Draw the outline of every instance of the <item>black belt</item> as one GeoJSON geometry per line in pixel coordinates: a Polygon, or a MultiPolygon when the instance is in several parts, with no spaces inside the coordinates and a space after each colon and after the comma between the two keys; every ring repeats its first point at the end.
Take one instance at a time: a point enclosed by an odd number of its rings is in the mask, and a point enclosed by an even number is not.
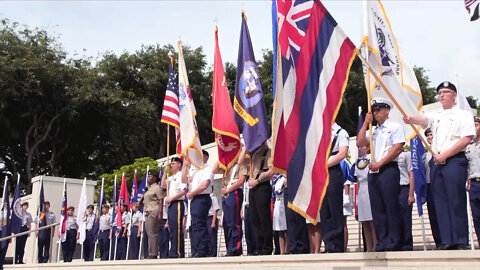
{"type": "Polygon", "coordinates": [[[100,232],[106,232],[110,230],[111,229],[106,229],[108,230],[100,230],[100,232]]]}

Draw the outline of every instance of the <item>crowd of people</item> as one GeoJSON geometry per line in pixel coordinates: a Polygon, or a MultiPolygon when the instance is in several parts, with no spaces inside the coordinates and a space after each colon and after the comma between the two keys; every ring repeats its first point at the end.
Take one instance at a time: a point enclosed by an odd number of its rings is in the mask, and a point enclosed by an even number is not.
{"type": "MultiPolygon", "coordinates": [[[[456,88],[451,82],[444,82],[437,87],[438,98],[443,108],[440,112],[421,116],[406,116],[403,123],[395,122],[388,117],[394,106],[389,99],[375,97],[371,102],[371,109],[357,135],[358,157],[351,167],[346,160],[349,144],[349,134],[335,122],[331,127],[331,149],[327,164],[329,175],[329,184],[316,220],[307,219],[287,206],[289,190],[287,177],[273,171],[270,149],[267,142],[249,156],[242,150],[237,162],[228,170],[217,163],[212,167],[206,165],[201,169],[196,168],[187,161],[176,157],[172,158],[160,180],[158,172],[150,171],[147,178],[148,188],[139,203],[134,203],[130,213],[126,204],[121,207],[122,229],[115,234],[108,205],[103,205],[101,216],[95,217],[93,204],[88,207],[83,219],[86,223],[87,239],[97,238],[101,260],[139,259],[143,233],[144,255],[148,259],[185,257],[185,234],[189,238],[192,257],[218,256],[217,232],[221,225],[224,234],[227,256],[243,256],[243,238],[246,242],[248,255],[320,253],[334,253],[347,251],[348,234],[346,217],[354,214],[350,184],[357,182],[355,218],[362,224],[366,252],[413,250],[412,224],[412,206],[415,202],[414,179],[411,154],[405,147],[404,124],[417,124],[426,129],[424,133],[430,149],[423,157],[427,179],[427,205],[431,230],[437,250],[466,249],[469,244],[466,191],[470,191],[470,201],[476,233],[480,233],[480,119],[455,106],[456,88]],[[220,205],[213,193],[214,174],[222,174],[221,192],[222,220],[218,217],[220,205]],[[95,219],[99,219],[99,232],[95,237],[91,232],[95,219]],[[377,122],[370,131],[369,124],[377,122]]],[[[68,207],[66,240],[62,242],[63,261],[71,262],[78,235],[78,226],[73,207],[68,207]]],[[[52,229],[38,232],[38,263],[48,262],[52,229]]],[[[36,224],[54,224],[56,219],[47,202],[40,219],[45,218],[47,222],[36,224]]],[[[29,230],[33,220],[26,210],[29,204],[23,204],[23,231],[29,230]]],[[[15,259],[17,263],[22,263],[25,240],[18,238],[15,259]]],[[[86,261],[94,260],[94,245],[83,244],[83,256],[86,261]]],[[[208,163],[208,152],[203,151],[204,164],[208,163]]]]}

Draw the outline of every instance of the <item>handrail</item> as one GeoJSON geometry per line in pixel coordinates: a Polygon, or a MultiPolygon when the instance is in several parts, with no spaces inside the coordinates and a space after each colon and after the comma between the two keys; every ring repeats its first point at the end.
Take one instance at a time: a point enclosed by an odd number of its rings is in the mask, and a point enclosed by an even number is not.
{"type": "Polygon", "coordinates": [[[58,221],[57,223],[55,223],[44,226],[27,231],[16,234],[12,234],[12,235],[6,237],[0,238],[0,242],[3,241],[7,240],[24,235],[29,234],[32,232],[34,232],[46,229],[53,227],[54,227],[60,224],[58,221]]]}

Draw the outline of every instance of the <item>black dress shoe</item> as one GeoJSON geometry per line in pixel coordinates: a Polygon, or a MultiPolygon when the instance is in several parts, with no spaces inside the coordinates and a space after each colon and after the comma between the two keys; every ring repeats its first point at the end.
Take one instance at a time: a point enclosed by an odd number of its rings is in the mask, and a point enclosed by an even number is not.
{"type": "Polygon", "coordinates": [[[435,249],[440,250],[451,250],[452,248],[452,246],[448,245],[441,245],[437,248],[435,249]]]}
{"type": "Polygon", "coordinates": [[[468,250],[468,247],[466,245],[462,244],[457,244],[456,246],[455,244],[453,249],[458,250],[468,250]]]}

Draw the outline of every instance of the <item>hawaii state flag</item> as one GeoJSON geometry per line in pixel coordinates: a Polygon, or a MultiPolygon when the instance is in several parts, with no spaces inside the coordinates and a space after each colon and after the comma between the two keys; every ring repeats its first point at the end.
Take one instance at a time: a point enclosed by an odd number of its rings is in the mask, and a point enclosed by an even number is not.
{"type": "Polygon", "coordinates": [[[186,67],[184,59],[181,41],[178,41],[178,47],[179,51],[178,56],[178,75],[179,81],[178,85],[180,116],[180,133],[182,145],[182,156],[188,160],[189,160],[192,165],[198,168],[203,168],[203,155],[196,122],[195,118],[196,112],[192,97],[187,75],[186,67]]]}
{"type": "Polygon", "coordinates": [[[465,7],[469,14],[471,22],[472,21],[478,20],[480,17],[480,2],[477,0],[465,0],[465,7]]]}
{"type": "Polygon", "coordinates": [[[277,0],[279,27],[279,61],[277,69],[277,84],[274,119],[272,123],[274,130],[273,142],[274,152],[274,166],[277,171],[287,171],[288,187],[288,206],[316,225],[319,212],[329,181],[327,162],[330,150],[331,138],[331,129],[338,111],[346,85],[351,64],[356,54],[356,47],[345,34],[320,1],[285,1],[277,0]]]}
{"type": "Polygon", "coordinates": [[[251,154],[255,152],[259,147],[263,145],[270,136],[269,124],[267,119],[266,108],[264,102],[264,97],[260,81],[260,79],[249,32],[246,15],[242,11],[242,21],[238,56],[234,103],[234,109],[236,113],[235,119],[242,132],[245,143],[246,153],[251,154]]]}
{"type": "Polygon", "coordinates": [[[219,166],[227,172],[236,161],[240,152],[240,137],[238,127],[234,120],[234,114],[227,87],[226,79],[224,73],[223,64],[218,43],[218,30],[216,27],[215,32],[215,50],[213,75],[212,98],[213,108],[212,125],[212,129],[215,133],[215,139],[217,143],[219,166]]]}
{"type": "Polygon", "coordinates": [[[66,231],[67,211],[67,206],[68,208],[67,199],[67,188],[66,179],[64,178],[63,196],[60,214],[60,224],[59,231],[61,235],[61,242],[65,242],[66,240],[66,235],[67,229],[66,231]]]}

